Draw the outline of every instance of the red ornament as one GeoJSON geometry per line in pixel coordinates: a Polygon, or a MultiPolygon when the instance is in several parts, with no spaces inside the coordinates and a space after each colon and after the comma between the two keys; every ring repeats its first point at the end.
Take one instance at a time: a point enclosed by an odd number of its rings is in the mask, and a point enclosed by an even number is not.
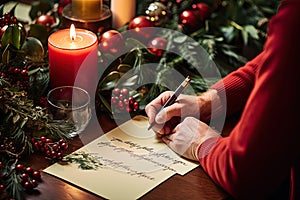
{"type": "Polygon", "coordinates": [[[131,20],[127,28],[129,30],[133,29],[135,34],[138,38],[144,38],[149,39],[153,32],[153,30],[151,29],[144,29],[142,28],[150,27],[154,27],[154,24],[146,17],[148,16],[137,16],[139,17],[135,17],[132,21],[131,20]]]}
{"type": "Polygon", "coordinates": [[[151,40],[148,44],[149,51],[155,55],[159,57],[161,57],[162,56],[164,51],[166,48],[167,44],[167,40],[163,38],[159,37],[155,37],[155,38],[151,40]]]}
{"type": "Polygon", "coordinates": [[[53,16],[49,15],[41,15],[37,18],[36,23],[37,24],[44,25],[49,31],[51,27],[55,22],[55,18],[53,16]]]}
{"type": "Polygon", "coordinates": [[[193,10],[185,10],[180,14],[179,19],[179,21],[183,26],[184,31],[189,32],[193,32],[202,27],[202,23],[203,23],[198,17],[195,13],[195,11],[193,10]]]}
{"type": "Polygon", "coordinates": [[[123,49],[125,45],[125,42],[123,36],[116,30],[108,30],[101,35],[99,42],[99,47],[101,52],[104,53],[116,54],[121,52],[123,49]]]}
{"type": "Polygon", "coordinates": [[[197,3],[192,5],[192,8],[197,11],[198,12],[196,12],[199,17],[201,20],[205,20],[209,18],[211,13],[210,7],[205,3],[201,2],[202,3],[197,3]]]}

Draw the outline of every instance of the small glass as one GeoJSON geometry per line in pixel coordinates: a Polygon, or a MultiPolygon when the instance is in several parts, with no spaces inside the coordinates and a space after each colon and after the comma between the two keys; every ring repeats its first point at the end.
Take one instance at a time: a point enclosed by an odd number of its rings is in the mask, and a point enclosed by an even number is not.
{"type": "Polygon", "coordinates": [[[49,113],[54,120],[63,120],[74,125],[75,128],[76,129],[69,133],[69,137],[74,137],[79,134],[85,129],[89,122],[91,118],[90,97],[87,91],[81,88],[72,86],[60,86],[62,87],[57,87],[49,91],[47,95],[47,100],[49,108],[49,113]]]}

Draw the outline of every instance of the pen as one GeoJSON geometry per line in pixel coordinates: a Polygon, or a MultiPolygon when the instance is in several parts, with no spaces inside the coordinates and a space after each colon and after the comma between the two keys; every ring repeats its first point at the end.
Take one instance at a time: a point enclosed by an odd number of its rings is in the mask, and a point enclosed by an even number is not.
{"type": "MultiPolygon", "coordinates": [[[[179,86],[175,91],[173,94],[165,103],[157,113],[157,114],[162,111],[165,107],[167,107],[171,105],[175,102],[178,97],[187,86],[189,84],[190,80],[191,80],[189,76],[188,75],[185,79],[179,86]]],[[[149,131],[155,124],[155,121],[153,121],[148,128],[149,131]]]]}

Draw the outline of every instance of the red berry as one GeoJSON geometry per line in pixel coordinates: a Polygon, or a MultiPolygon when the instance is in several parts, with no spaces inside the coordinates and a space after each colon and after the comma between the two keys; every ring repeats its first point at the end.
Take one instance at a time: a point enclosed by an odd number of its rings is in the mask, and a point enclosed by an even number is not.
{"type": "Polygon", "coordinates": [[[136,112],[139,108],[139,103],[138,102],[134,102],[133,107],[136,112]]]}
{"type": "Polygon", "coordinates": [[[127,96],[129,94],[129,90],[127,88],[123,88],[121,91],[121,94],[125,96],[127,96]]]}
{"type": "Polygon", "coordinates": [[[0,170],[3,166],[3,163],[1,161],[0,164],[0,170]]]}
{"type": "Polygon", "coordinates": [[[34,142],[34,146],[36,150],[39,150],[39,146],[40,147],[38,142],[34,142]]]}
{"type": "Polygon", "coordinates": [[[28,167],[25,169],[25,173],[29,174],[30,176],[33,172],[33,168],[32,167],[28,167]]]}
{"type": "Polygon", "coordinates": [[[47,141],[46,140],[46,138],[47,137],[44,136],[40,137],[40,140],[43,142],[47,141]]]}
{"type": "Polygon", "coordinates": [[[36,179],[40,179],[41,177],[41,175],[39,171],[34,171],[32,175],[32,177],[36,179]]]}
{"type": "Polygon", "coordinates": [[[55,143],[52,147],[53,150],[55,151],[59,150],[59,146],[56,144],[55,143]]]}
{"type": "Polygon", "coordinates": [[[120,93],[120,89],[119,88],[115,88],[113,91],[113,92],[115,95],[119,95],[120,93]]]}
{"type": "Polygon", "coordinates": [[[15,68],[14,71],[15,74],[21,73],[19,72],[21,71],[20,68],[15,68]]]}
{"type": "Polygon", "coordinates": [[[57,159],[62,159],[62,157],[63,157],[61,152],[58,152],[57,155],[57,159]]]}
{"type": "Polygon", "coordinates": [[[37,180],[33,179],[34,180],[31,180],[32,187],[35,188],[39,185],[38,184],[37,180]]]}
{"type": "Polygon", "coordinates": [[[23,173],[21,176],[21,177],[23,181],[27,181],[29,177],[27,173],[23,173]]]}
{"type": "Polygon", "coordinates": [[[62,149],[66,150],[68,148],[68,144],[66,143],[62,143],[61,146],[62,149]]]}
{"type": "Polygon", "coordinates": [[[129,98],[129,105],[133,105],[135,101],[135,100],[131,95],[129,98]]]}
{"type": "Polygon", "coordinates": [[[64,139],[60,139],[59,142],[59,144],[65,143],[65,140],[64,139]]]}
{"type": "Polygon", "coordinates": [[[51,151],[49,150],[46,151],[46,156],[50,157],[51,155],[51,151]]]}
{"type": "Polygon", "coordinates": [[[129,105],[129,100],[125,98],[123,101],[123,102],[125,105],[129,105]]]}
{"type": "Polygon", "coordinates": [[[28,181],[26,181],[23,186],[25,189],[30,190],[33,188],[32,184],[28,181]]]}
{"type": "Polygon", "coordinates": [[[2,184],[0,184],[0,190],[1,192],[5,190],[5,186],[2,184]]]}
{"type": "Polygon", "coordinates": [[[24,68],[21,72],[22,77],[23,76],[27,76],[28,75],[28,71],[25,69],[24,68]]]}
{"type": "Polygon", "coordinates": [[[126,109],[126,111],[130,113],[131,111],[132,113],[132,108],[129,106],[127,106],[126,109]]]}
{"type": "Polygon", "coordinates": [[[48,138],[45,140],[45,143],[52,143],[53,142],[52,139],[48,138]]]}
{"type": "Polygon", "coordinates": [[[11,24],[17,24],[18,21],[16,17],[13,16],[13,18],[12,16],[9,22],[11,24]]]}
{"type": "Polygon", "coordinates": [[[24,167],[22,164],[19,164],[14,168],[19,172],[23,171],[24,167]]]}
{"type": "Polygon", "coordinates": [[[124,105],[123,106],[123,101],[119,101],[118,104],[119,107],[123,107],[124,105]]]}
{"type": "Polygon", "coordinates": [[[111,97],[111,102],[112,104],[116,104],[117,102],[117,98],[115,97],[111,97]]]}
{"type": "Polygon", "coordinates": [[[53,151],[51,151],[51,155],[52,159],[55,159],[57,156],[57,152],[53,151]]]}
{"type": "Polygon", "coordinates": [[[120,93],[119,98],[121,101],[124,99],[124,95],[122,94],[121,95],[120,93]]]}

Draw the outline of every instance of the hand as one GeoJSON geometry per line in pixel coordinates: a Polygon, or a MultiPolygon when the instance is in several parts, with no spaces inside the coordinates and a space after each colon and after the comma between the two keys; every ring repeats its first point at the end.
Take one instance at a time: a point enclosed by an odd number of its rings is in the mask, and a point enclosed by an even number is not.
{"type": "Polygon", "coordinates": [[[215,131],[212,129],[207,125],[199,120],[196,119],[192,117],[186,117],[183,122],[177,125],[173,130],[171,134],[163,136],[162,139],[171,149],[180,155],[192,160],[198,161],[198,150],[201,144],[205,141],[210,138],[216,137],[220,137],[220,134],[215,131]]]}
{"type": "Polygon", "coordinates": [[[200,115],[199,100],[198,96],[187,95],[181,94],[177,99],[175,103],[163,109],[163,111],[158,114],[157,113],[166,101],[172,96],[173,92],[169,91],[163,93],[146,106],[145,110],[147,114],[149,119],[149,123],[156,122],[156,124],[153,128],[153,130],[162,135],[169,134],[174,127],[180,122],[181,118],[188,116],[192,116],[199,117],[200,115]]]}

